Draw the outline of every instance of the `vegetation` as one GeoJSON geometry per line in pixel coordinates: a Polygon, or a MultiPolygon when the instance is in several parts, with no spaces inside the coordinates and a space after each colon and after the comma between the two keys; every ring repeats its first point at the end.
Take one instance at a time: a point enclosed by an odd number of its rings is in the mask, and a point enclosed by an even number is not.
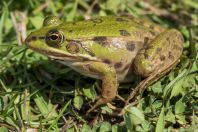
{"type": "MultiPolygon", "coordinates": [[[[163,131],[198,131],[198,34],[198,4],[197,0],[99,0],[67,0],[63,1],[59,0],[19,0],[2,0],[0,3],[0,131],[25,131],[35,129],[41,131],[80,131],[84,132],[89,131],[100,131],[98,132],[111,131],[117,132],[126,131],[154,131],[158,132],[163,131]],[[97,88],[100,82],[81,75],[66,67],[46,57],[32,51],[25,46],[24,40],[30,32],[41,27],[43,19],[49,15],[54,15],[59,17],[65,21],[81,20],[96,16],[117,15],[117,16],[126,15],[130,15],[139,18],[148,19],[164,27],[175,28],[181,31],[185,39],[183,55],[180,62],[175,69],[149,87],[140,95],[141,99],[137,105],[124,108],[124,116],[118,116],[112,108],[123,108],[123,102],[117,99],[110,105],[103,105],[88,116],[85,116],[85,112],[93,104],[95,97],[98,92],[97,88]]],[[[119,95],[126,99],[129,94],[128,90],[124,89],[127,87],[132,87],[131,84],[119,86],[124,88],[119,90],[119,95]]]]}

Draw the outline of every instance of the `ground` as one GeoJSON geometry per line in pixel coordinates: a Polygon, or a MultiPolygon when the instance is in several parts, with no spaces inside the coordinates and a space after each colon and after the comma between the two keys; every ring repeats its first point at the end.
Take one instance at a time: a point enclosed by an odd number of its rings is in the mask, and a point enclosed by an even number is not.
{"type": "MultiPolygon", "coordinates": [[[[100,131],[98,132],[111,131],[117,132],[124,131],[138,131],[142,132],[147,131],[198,131],[198,51],[198,4],[197,0],[137,0],[80,0],[70,1],[72,0],[60,1],[28,0],[14,1],[2,0],[0,3],[0,131],[24,131],[29,130],[52,131],[92,131],[100,131]],[[106,16],[111,15],[118,16],[127,15],[143,19],[148,19],[155,23],[165,27],[178,29],[184,35],[184,50],[179,63],[175,69],[150,86],[139,96],[140,99],[137,105],[132,104],[124,109],[124,116],[119,116],[115,114],[114,106],[118,108],[122,108],[123,102],[117,99],[108,105],[101,106],[88,116],[83,115],[93,103],[96,95],[99,93],[97,88],[101,83],[97,80],[88,78],[77,73],[72,70],[29,49],[24,45],[24,40],[29,33],[41,27],[43,19],[49,15],[56,15],[64,21],[82,20],[96,16],[106,16]]],[[[129,94],[127,87],[131,87],[132,83],[125,85],[121,85],[122,89],[118,92],[125,99],[129,94]]]]}

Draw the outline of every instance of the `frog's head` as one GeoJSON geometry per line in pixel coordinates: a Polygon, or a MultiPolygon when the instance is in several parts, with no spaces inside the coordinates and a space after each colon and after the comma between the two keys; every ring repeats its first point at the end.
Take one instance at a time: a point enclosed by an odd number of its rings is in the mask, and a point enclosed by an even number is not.
{"type": "Polygon", "coordinates": [[[65,28],[64,30],[63,25],[61,27],[62,22],[57,17],[52,16],[45,18],[45,19],[43,23],[43,27],[40,29],[36,31],[31,33],[26,39],[25,42],[27,46],[33,50],[45,55],[51,58],[67,61],[76,61],[91,60],[95,60],[95,57],[91,56],[86,49],[85,47],[84,49],[80,43],[81,42],[71,40],[66,37],[66,32],[64,32],[65,28]]]}

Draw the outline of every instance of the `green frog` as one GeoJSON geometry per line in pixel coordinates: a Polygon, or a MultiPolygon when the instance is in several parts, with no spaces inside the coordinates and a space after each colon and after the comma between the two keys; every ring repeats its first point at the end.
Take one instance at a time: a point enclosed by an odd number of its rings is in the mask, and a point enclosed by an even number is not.
{"type": "Polygon", "coordinates": [[[138,91],[142,91],[147,86],[172,69],[179,61],[183,48],[183,37],[180,32],[175,29],[168,29],[160,26],[148,21],[125,16],[121,17],[110,16],[102,17],[98,17],[86,20],[74,22],[64,22],[54,16],[45,18],[42,28],[30,34],[25,41],[26,45],[31,49],[49,57],[57,60],[61,63],[70,67],[76,71],[86,76],[102,80],[101,94],[97,99],[96,103],[87,111],[90,112],[100,105],[110,102],[116,97],[119,84],[123,82],[131,82],[138,76],[144,79],[135,89],[127,100],[127,103],[138,91]]]}

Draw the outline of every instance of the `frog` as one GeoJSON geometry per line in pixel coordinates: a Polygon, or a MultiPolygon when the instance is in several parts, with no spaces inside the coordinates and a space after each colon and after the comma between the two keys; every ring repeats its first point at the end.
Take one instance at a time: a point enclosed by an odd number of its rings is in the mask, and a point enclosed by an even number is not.
{"type": "Polygon", "coordinates": [[[57,61],[69,67],[83,75],[93,78],[101,80],[101,94],[96,99],[96,103],[86,112],[89,113],[101,105],[109,103],[113,101],[117,95],[119,86],[122,83],[132,82],[137,77],[141,77],[142,81],[138,85],[131,93],[129,98],[127,99],[126,104],[128,104],[135,94],[142,92],[148,86],[175,67],[178,63],[182,54],[184,40],[182,34],[177,29],[167,28],[144,19],[139,19],[129,16],[104,16],[96,17],[85,20],[65,22],[60,20],[57,16],[47,16],[44,20],[41,28],[29,34],[25,41],[26,46],[31,49],[57,61]]]}

